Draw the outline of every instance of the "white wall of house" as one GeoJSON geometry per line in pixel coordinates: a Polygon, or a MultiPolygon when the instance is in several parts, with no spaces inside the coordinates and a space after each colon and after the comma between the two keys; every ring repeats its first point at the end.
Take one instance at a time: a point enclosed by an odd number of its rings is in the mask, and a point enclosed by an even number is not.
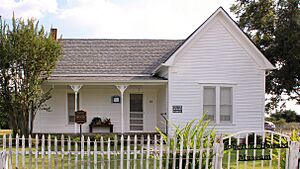
{"type": "Polygon", "coordinates": [[[190,41],[177,55],[173,65],[169,69],[169,95],[170,99],[169,108],[169,117],[171,122],[182,125],[195,118],[201,118],[203,110],[203,95],[201,87],[210,84],[215,84],[220,85],[224,84],[233,86],[234,90],[233,96],[234,98],[234,122],[231,124],[212,124],[219,132],[226,133],[234,132],[244,130],[263,130],[264,112],[265,71],[259,68],[245,48],[238,40],[228,29],[220,18],[216,17],[214,20],[207,24],[205,28],[190,41]],[[183,113],[172,113],[172,105],[183,105],[183,113]]]}
{"type": "MultiPolygon", "coordinates": [[[[121,132],[121,104],[117,103],[111,103],[111,96],[116,95],[120,95],[120,93],[115,86],[103,86],[84,86],[79,90],[80,102],[79,108],[87,111],[87,123],[83,125],[83,132],[89,132],[89,125],[92,119],[97,116],[110,118],[114,127],[114,132],[121,132]]],[[[68,86],[62,86],[56,85],[52,92],[52,98],[47,103],[51,108],[52,112],[41,111],[38,113],[34,121],[34,133],[74,133],[75,129],[74,124],[69,124],[67,120],[67,93],[73,93],[73,90],[68,86]]],[[[158,91],[162,88],[158,86],[129,86],[124,95],[124,128],[125,132],[129,132],[129,95],[132,93],[136,93],[143,94],[144,108],[144,132],[155,132],[155,128],[157,125],[157,118],[158,114],[157,111],[162,109],[161,107],[161,103],[158,104],[158,91]],[[160,108],[157,108],[158,106],[159,104],[160,108]]]]}
{"type": "Polygon", "coordinates": [[[157,93],[157,123],[157,127],[161,129],[161,131],[166,132],[166,120],[162,117],[162,113],[167,119],[167,112],[166,108],[167,104],[167,98],[166,100],[167,95],[166,91],[166,86],[161,86],[163,87],[160,87],[157,93]]]}

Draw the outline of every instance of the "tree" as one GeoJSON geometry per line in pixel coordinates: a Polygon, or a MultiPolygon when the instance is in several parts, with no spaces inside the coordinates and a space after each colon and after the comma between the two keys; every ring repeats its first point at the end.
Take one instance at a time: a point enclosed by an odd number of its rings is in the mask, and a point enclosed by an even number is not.
{"type": "Polygon", "coordinates": [[[270,118],[274,120],[275,121],[279,121],[277,120],[283,119],[287,122],[300,122],[300,115],[296,115],[298,114],[294,111],[292,110],[282,110],[284,111],[280,111],[270,115],[270,118]]]}
{"type": "Polygon", "coordinates": [[[236,0],[236,3],[231,7],[231,11],[237,16],[239,25],[260,49],[264,54],[277,69],[270,72],[271,73],[267,76],[266,85],[266,92],[272,95],[269,102],[266,106],[267,110],[275,108],[280,101],[285,101],[281,94],[288,94],[288,99],[294,99],[300,104],[300,13],[299,6],[300,8],[299,0],[236,0]]]}
{"type": "Polygon", "coordinates": [[[32,132],[33,124],[34,119],[38,110],[48,109],[45,103],[50,97],[51,99],[50,90],[44,91],[42,89],[42,85],[49,77],[61,55],[61,48],[59,43],[48,34],[44,30],[43,26],[39,26],[35,20],[31,19],[27,20],[27,22],[21,19],[15,19],[13,16],[11,25],[9,25],[0,18],[0,96],[0,112],[8,117],[9,125],[13,130],[15,134],[16,132],[27,135],[32,132]],[[32,120],[30,120],[30,115],[32,120]]]}

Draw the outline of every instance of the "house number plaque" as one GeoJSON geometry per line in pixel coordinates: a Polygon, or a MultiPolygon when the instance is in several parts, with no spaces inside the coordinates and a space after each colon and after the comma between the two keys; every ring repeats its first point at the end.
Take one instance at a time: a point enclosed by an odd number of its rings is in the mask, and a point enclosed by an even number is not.
{"type": "Polygon", "coordinates": [[[173,105],[172,108],[172,112],[175,113],[182,113],[182,105],[173,105]]]}

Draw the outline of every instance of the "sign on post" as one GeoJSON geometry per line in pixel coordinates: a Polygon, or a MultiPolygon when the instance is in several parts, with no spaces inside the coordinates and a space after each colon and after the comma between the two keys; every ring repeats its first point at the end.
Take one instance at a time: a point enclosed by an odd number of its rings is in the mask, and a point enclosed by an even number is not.
{"type": "Polygon", "coordinates": [[[86,123],[87,120],[86,113],[87,115],[86,111],[80,110],[79,111],[75,111],[75,123],[79,124],[80,126],[80,139],[82,136],[82,124],[86,123]]]}
{"type": "Polygon", "coordinates": [[[83,124],[86,123],[87,119],[86,115],[86,111],[80,110],[78,111],[76,111],[75,114],[75,123],[79,124],[83,124]]]}

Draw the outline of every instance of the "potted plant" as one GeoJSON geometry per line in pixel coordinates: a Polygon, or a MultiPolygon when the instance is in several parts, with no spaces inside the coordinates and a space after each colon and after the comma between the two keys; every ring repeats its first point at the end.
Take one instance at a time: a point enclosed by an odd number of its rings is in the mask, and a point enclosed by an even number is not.
{"type": "MultiPolygon", "coordinates": [[[[100,128],[105,129],[105,128],[109,129],[109,132],[113,132],[113,126],[110,119],[108,118],[94,117],[91,122],[89,126],[90,127],[90,131],[91,133],[93,132],[93,128],[98,128],[98,129],[100,128]]],[[[99,132],[103,132],[102,130],[99,132]]]]}

